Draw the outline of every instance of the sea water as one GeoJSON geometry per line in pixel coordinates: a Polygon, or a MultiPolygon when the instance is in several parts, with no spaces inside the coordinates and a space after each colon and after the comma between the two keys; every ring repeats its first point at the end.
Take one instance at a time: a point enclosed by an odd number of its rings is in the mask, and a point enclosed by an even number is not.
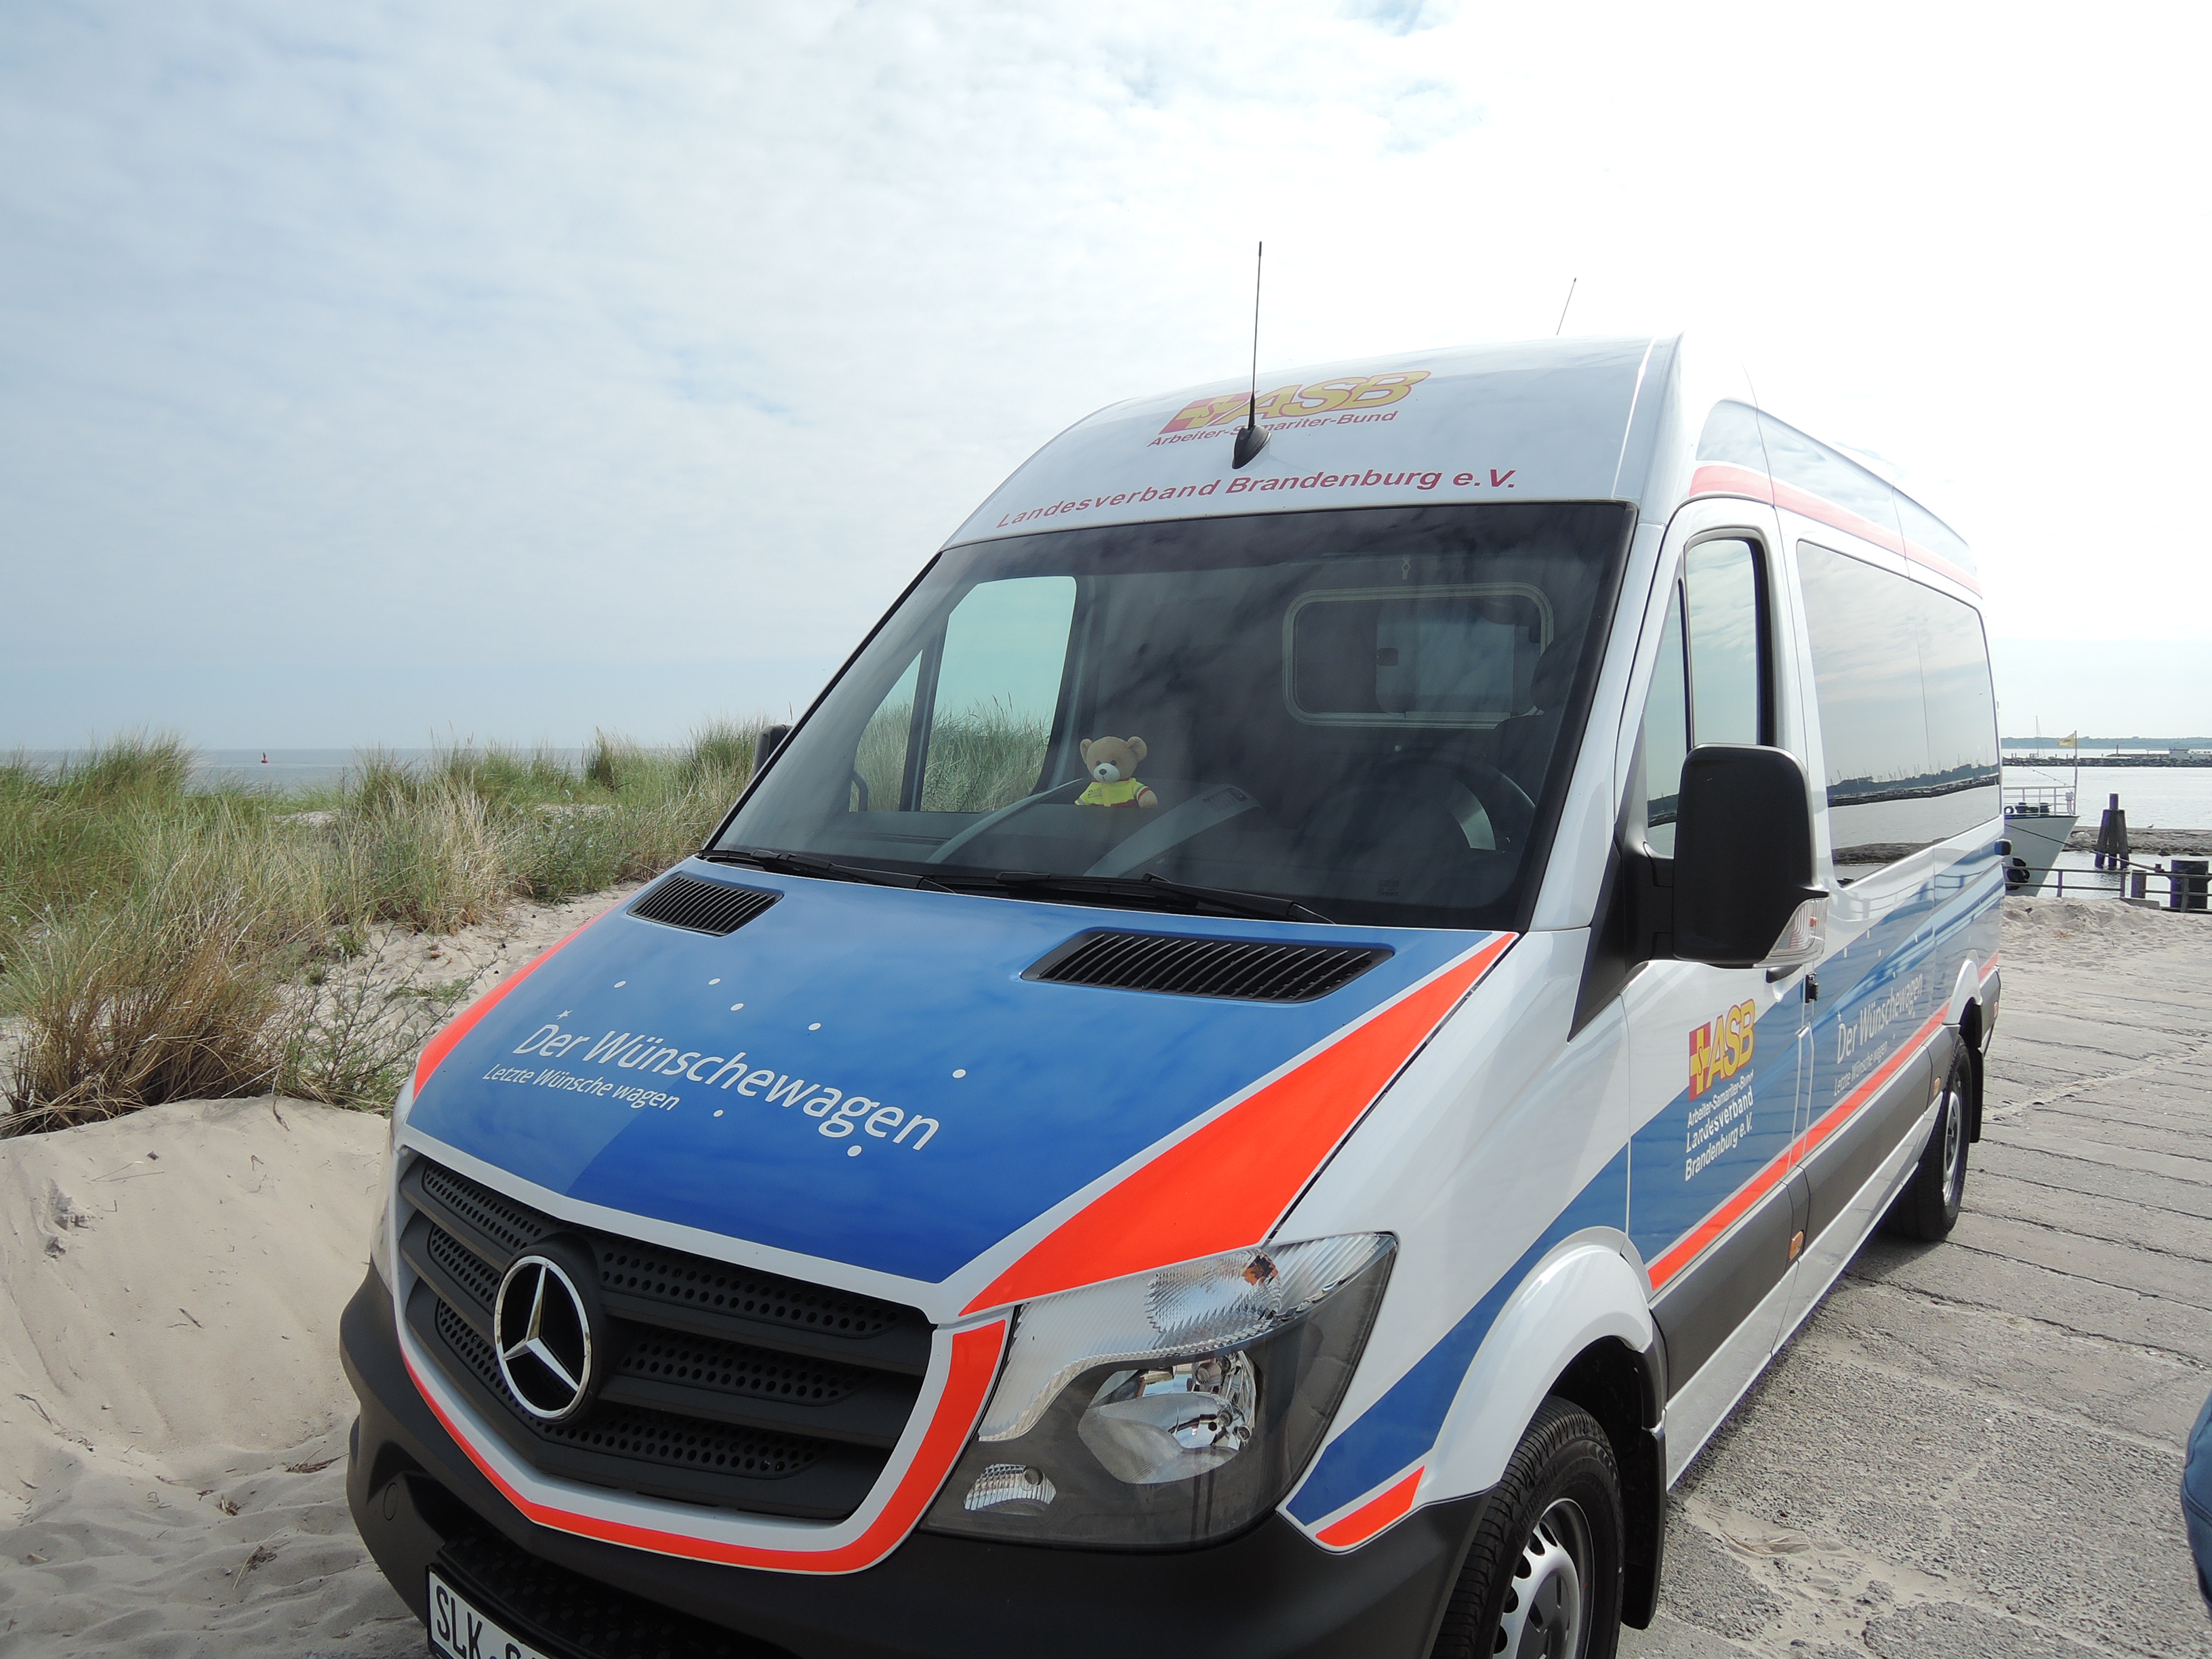
{"type": "Polygon", "coordinates": [[[2008,787],[2075,787],[2077,810],[2082,823],[2094,830],[2112,794],[2118,794],[2132,832],[2152,828],[2212,831],[2212,766],[2167,767],[2081,767],[2076,784],[2074,769],[2062,765],[2031,766],[2008,763],[2002,768],[2002,782],[2008,787]]]}
{"type": "MultiPolygon", "coordinates": [[[[212,750],[201,751],[197,759],[191,787],[196,789],[231,788],[264,789],[276,793],[349,785],[357,778],[368,752],[344,749],[271,750],[212,750]]],[[[421,748],[375,750],[378,760],[426,769],[446,751],[421,748]]],[[[543,751],[573,769],[580,767],[584,750],[575,748],[550,748],[543,751]]]]}

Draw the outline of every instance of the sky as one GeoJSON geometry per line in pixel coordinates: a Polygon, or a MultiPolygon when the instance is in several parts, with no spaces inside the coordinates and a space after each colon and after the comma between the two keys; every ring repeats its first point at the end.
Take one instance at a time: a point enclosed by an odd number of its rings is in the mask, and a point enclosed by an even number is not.
{"type": "Polygon", "coordinates": [[[1251,246],[1268,244],[1260,369],[1552,332],[1572,283],[1568,332],[1704,331],[1740,353],[1776,413],[1863,455],[1968,536],[1987,586],[2004,730],[2212,733],[2212,592],[2196,497],[2209,432],[2200,64],[2212,24],[2188,9],[1433,5],[1408,0],[731,5],[11,2],[0,22],[0,746],[54,747],[133,726],[172,727],[209,746],[331,746],[467,738],[580,743],[597,726],[667,741],[708,717],[801,708],[955,525],[1040,443],[1100,404],[1242,373],[1249,349],[1251,246]]]}

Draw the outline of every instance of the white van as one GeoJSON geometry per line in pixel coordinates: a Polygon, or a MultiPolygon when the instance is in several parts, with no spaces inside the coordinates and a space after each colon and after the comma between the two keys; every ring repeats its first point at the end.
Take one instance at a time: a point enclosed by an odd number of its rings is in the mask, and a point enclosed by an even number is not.
{"type": "Polygon", "coordinates": [[[1659,1597],[1665,1491],[1878,1223],[1938,1239],[1956,1218],[1998,1003],[1999,753],[1976,583],[1959,537],[1844,455],[1698,378],[1674,338],[1489,346],[1327,368],[1104,409],[1047,445],[961,526],[787,736],[707,848],[467,1008],[428,1047],[394,1116],[389,1209],[343,1340],[362,1406],[349,1486],[361,1533],[444,1655],[964,1656],[1003,1646],[1063,1654],[1607,1656],[1659,1597]]]}

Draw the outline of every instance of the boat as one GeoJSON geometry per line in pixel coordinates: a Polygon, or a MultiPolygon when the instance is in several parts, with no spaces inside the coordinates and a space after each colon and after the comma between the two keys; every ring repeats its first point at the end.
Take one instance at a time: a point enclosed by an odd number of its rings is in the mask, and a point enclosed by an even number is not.
{"type": "Polygon", "coordinates": [[[2006,866],[2008,894],[2039,895],[2078,821],[2077,800],[2078,761],[2074,779],[2064,784],[2005,786],[2002,789],[2003,818],[2009,850],[2006,866]]]}

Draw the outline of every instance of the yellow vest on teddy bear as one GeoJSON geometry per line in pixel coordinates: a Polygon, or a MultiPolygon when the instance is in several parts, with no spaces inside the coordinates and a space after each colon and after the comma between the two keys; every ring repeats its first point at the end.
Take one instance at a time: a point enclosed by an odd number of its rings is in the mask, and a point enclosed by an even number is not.
{"type": "Polygon", "coordinates": [[[1093,781],[1076,799],[1079,805],[1118,806],[1133,805],[1146,787],[1139,780],[1131,778],[1112,782],[1093,781]]]}

